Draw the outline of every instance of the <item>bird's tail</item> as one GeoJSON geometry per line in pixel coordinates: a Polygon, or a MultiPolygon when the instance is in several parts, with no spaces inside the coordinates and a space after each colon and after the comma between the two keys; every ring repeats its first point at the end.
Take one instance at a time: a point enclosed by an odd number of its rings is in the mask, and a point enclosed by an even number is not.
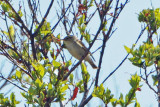
{"type": "Polygon", "coordinates": [[[93,69],[98,69],[98,68],[94,63],[90,63],[90,65],[91,65],[93,69]]]}
{"type": "Polygon", "coordinates": [[[95,64],[91,58],[88,59],[90,60],[87,60],[92,67],[94,69],[98,69],[97,65],[95,64]]]}

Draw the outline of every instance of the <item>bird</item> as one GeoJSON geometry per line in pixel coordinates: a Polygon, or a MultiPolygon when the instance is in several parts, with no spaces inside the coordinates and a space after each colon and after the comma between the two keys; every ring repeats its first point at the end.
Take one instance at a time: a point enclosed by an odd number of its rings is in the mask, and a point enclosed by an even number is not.
{"type": "MultiPolygon", "coordinates": [[[[79,60],[84,56],[87,50],[86,46],[82,43],[83,42],[76,37],[77,36],[73,36],[69,35],[71,36],[66,36],[63,40],[63,45],[69,52],[72,56],[79,60]]],[[[92,55],[89,51],[88,55],[83,59],[86,61],[91,65],[93,69],[98,69],[98,68],[94,62],[93,61],[91,57],[92,55]]]]}

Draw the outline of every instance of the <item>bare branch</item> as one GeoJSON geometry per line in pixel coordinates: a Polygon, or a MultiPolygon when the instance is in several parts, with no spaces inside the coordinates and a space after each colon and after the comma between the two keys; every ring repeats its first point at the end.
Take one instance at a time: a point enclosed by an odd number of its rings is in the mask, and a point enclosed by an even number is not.
{"type": "MultiPolygon", "coordinates": [[[[103,83],[112,75],[117,71],[120,66],[124,63],[127,58],[129,54],[128,53],[125,57],[117,67],[104,79],[102,83],[103,83]]],[[[138,41],[144,32],[146,28],[146,27],[143,29],[142,29],[135,43],[136,45],[138,41]]]]}
{"type": "Polygon", "coordinates": [[[4,79],[8,82],[12,84],[18,88],[26,92],[28,92],[22,88],[8,79],[2,76],[4,75],[1,74],[0,78],[4,79]]]}
{"type": "Polygon", "coordinates": [[[35,37],[40,29],[44,23],[44,22],[46,19],[50,11],[53,4],[54,0],[52,0],[43,18],[40,24],[36,30],[36,31],[31,35],[35,37]]]}
{"type": "MultiPolygon", "coordinates": [[[[65,12],[54,26],[53,26],[51,30],[52,32],[53,33],[59,23],[63,18],[65,15],[66,12],[67,14],[67,12],[72,4],[74,0],[72,0],[65,12]]],[[[40,42],[44,41],[46,38],[50,36],[49,32],[47,35],[43,37],[43,38],[40,42]]]]}
{"type": "MultiPolygon", "coordinates": [[[[14,66],[16,65],[14,65],[11,70],[8,76],[6,77],[9,78],[10,78],[10,77],[13,72],[17,67],[14,66]]],[[[6,86],[7,84],[7,80],[5,80],[5,82],[0,86],[0,90],[6,86]]],[[[1,71],[1,70],[0,69],[0,71],[1,71]]]]}
{"type": "MultiPolygon", "coordinates": [[[[109,28],[109,29],[106,35],[104,35],[104,37],[102,47],[99,61],[99,66],[98,64],[99,69],[97,71],[95,84],[96,88],[98,85],[99,75],[101,67],[103,57],[106,43],[108,39],[110,36],[110,34],[112,30],[114,23],[115,23],[118,16],[117,17],[117,12],[118,8],[119,0],[116,2],[115,12],[114,10],[114,16],[109,28]]],[[[106,14],[105,12],[104,14],[106,14]]],[[[103,20],[102,18],[101,20],[103,20]]],[[[101,23],[103,23],[102,21],[101,23]]],[[[109,6],[108,5],[108,7],[109,7],[109,6]]],[[[107,11],[106,10],[106,12],[107,12],[107,11]]],[[[120,10],[120,12],[121,12],[121,11],[120,10]]]]}

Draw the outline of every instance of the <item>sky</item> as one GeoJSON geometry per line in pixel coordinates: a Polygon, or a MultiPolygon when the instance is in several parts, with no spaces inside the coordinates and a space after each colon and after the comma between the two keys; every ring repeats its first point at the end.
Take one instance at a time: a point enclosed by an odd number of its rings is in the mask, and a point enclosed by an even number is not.
{"type": "MultiPolygon", "coordinates": [[[[120,15],[115,26],[117,29],[116,31],[106,44],[106,48],[104,56],[103,61],[102,69],[100,73],[100,82],[111,72],[117,67],[122,60],[127,54],[124,48],[124,45],[131,47],[133,43],[134,44],[138,37],[141,30],[141,26],[144,24],[138,22],[138,13],[144,9],[152,8],[152,6],[155,8],[160,8],[160,0],[130,0],[130,1],[126,6],[123,11],[120,15]]],[[[130,88],[128,81],[130,79],[131,75],[139,72],[139,68],[134,66],[127,59],[122,66],[118,69],[114,75],[105,82],[104,86],[110,89],[116,98],[118,98],[120,94],[121,93],[126,94],[130,88]]],[[[148,88],[142,80],[141,84],[143,84],[142,90],[141,91],[136,93],[137,94],[137,98],[141,106],[142,107],[154,107],[158,106],[157,100],[154,93],[148,88]]],[[[53,23],[53,26],[56,21],[56,14],[52,15],[53,14],[50,14],[48,20],[53,23]]],[[[138,43],[138,45],[142,43],[142,42],[146,40],[146,35],[144,34],[141,38],[138,43]]],[[[6,71],[10,69],[8,66],[12,65],[6,62],[6,67],[3,68],[3,70],[7,70],[6,71]]],[[[44,7],[48,5],[48,1],[41,1],[44,7]]],[[[95,23],[92,25],[90,25],[90,29],[96,29],[96,25],[95,23]]],[[[92,76],[96,75],[96,71],[89,71],[89,72],[92,76]]],[[[99,100],[99,103],[93,103],[89,105],[92,105],[97,106],[101,104],[102,104],[99,100]]],[[[97,54],[94,54],[95,60],[96,58],[96,63],[98,63],[98,59],[97,54]]],[[[97,102],[98,98],[94,98],[90,101],[93,102],[97,102]]],[[[3,59],[0,62],[1,64],[4,60],[1,56],[0,58],[3,59]]],[[[56,33],[62,32],[64,31],[58,31],[58,29],[56,33]]],[[[128,107],[132,107],[134,105],[132,105],[128,107]]],[[[19,105],[19,107],[21,106],[23,105],[19,105]]],[[[16,90],[16,88],[13,89],[16,90]]],[[[17,98],[20,99],[22,98],[17,98]]]]}

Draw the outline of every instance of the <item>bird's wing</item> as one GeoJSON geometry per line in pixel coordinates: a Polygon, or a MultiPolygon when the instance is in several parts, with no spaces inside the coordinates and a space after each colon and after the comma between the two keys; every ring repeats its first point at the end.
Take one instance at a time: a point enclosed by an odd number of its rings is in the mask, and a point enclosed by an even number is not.
{"type": "MultiPolygon", "coordinates": [[[[87,49],[85,45],[84,45],[82,41],[77,39],[77,43],[82,47],[82,50],[83,48],[85,52],[87,49]]],[[[95,62],[95,60],[90,51],[89,52],[89,53],[93,59],[95,62]]]]}

